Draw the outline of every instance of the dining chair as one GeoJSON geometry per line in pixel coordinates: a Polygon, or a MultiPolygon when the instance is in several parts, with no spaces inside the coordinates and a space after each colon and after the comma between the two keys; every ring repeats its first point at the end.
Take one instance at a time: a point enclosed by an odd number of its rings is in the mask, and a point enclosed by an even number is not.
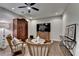
{"type": "Polygon", "coordinates": [[[36,44],[29,42],[27,42],[27,47],[28,45],[29,52],[31,56],[48,56],[49,54],[52,43],[48,43],[47,45],[47,43],[43,44],[36,44]]]}
{"type": "Polygon", "coordinates": [[[9,34],[6,38],[8,43],[11,50],[12,55],[15,56],[20,55],[24,55],[25,53],[25,48],[23,47],[23,43],[21,43],[13,44],[12,40],[12,36],[9,34]]]}

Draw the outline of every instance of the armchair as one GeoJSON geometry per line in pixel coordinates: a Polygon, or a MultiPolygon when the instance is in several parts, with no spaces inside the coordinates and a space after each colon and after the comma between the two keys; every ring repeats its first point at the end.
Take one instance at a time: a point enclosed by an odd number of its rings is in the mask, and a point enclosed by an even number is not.
{"type": "Polygon", "coordinates": [[[11,50],[12,55],[14,56],[19,55],[24,55],[25,53],[25,48],[23,46],[23,42],[15,44],[12,42],[12,36],[9,34],[6,38],[8,43],[11,50]]]}

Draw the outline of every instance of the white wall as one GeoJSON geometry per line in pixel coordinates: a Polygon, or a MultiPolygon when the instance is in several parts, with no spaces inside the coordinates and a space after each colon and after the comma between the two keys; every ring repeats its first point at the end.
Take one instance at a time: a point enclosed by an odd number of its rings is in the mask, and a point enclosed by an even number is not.
{"type": "Polygon", "coordinates": [[[64,35],[65,26],[71,24],[78,24],[77,27],[77,31],[76,36],[77,34],[76,39],[77,43],[74,49],[73,50],[73,54],[75,55],[79,55],[79,4],[75,3],[77,4],[70,4],[65,12],[63,19],[63,33],[64,35]]]}
{"type": "MultiPolygon", "coordinates": [[[[0,7],[0,31],[2,29],[1,25],[2,26],[2,23],[5,23],[10,24],[10,28],[8,29],[6,29],[5,27],[7,27],[7,25],[4,26],[3,29],[4,27],[5,29],[5,34],[8,35],[8,34],[12,34],[13,30],[13,19],[21,16],[16,15],[18,14],[13,13],[10,11],[4,8],[0,7]]],[[[7,41],[5,39],[5,41],[4,44],[7,45],[7,41]]],[[[3,39],[0,39],[0,42],[4,43],[1,41],[4,41],[3,39]]],[[[4,36],[3,35],[3,34],[0,33],[0,35],[4,36]]]]}
{"type": "Polygon", "coordinates": [[[51,40],[53,40],[58,41],[59,39],[59,35],[63,34],[62,33],[62,22],[61,17],[54,17],[50,18],[42,19],[38,20],[34,20],[30,21],[30,27],[29,31],[30,29],[29,33],[31,33],[28,35],[34,35],[35,38],[36,36],[36,24],[43,23],[51,23],[51,31],[50,36],[51,40]]]}
{"type": "Polygon", "coordinates": [[[12,26],[14,25],[12,25],[14,17],[15,18],[20,17],[20,16],[14,13],[13,13],[10,11],[4,8],[0,7],[0,22],[5,23],[10,23],[11,28],[10,29],[12,34],[12,29],[13,27],[12,26]]]}

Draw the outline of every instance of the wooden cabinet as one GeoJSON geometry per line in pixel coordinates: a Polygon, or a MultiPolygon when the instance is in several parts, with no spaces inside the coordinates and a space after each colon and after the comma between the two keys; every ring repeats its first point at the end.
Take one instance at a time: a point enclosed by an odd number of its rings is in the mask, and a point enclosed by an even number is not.
{"type": "Polygon", "coordinates": [[[13,37],[15,37],[22,40],[23,41],[25,41],[28,37],[28,23],[25,19],[21,18],[23,19],[16,18],[18,19],[14,19],[13,22],[13,37]]]}

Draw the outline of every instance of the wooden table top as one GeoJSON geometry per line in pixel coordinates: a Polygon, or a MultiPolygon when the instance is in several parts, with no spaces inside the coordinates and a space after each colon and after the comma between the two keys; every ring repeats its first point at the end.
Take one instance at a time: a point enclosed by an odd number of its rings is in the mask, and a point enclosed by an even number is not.
{"type": "Polygon", "coordinates": [[[40,43],[36,43],[32,42],[32,40],[27,39],[26,42],[27,43],[35,44],[39,45],[46,44],[50,44],[54,42],[48,42],[40,43]]]}

